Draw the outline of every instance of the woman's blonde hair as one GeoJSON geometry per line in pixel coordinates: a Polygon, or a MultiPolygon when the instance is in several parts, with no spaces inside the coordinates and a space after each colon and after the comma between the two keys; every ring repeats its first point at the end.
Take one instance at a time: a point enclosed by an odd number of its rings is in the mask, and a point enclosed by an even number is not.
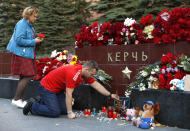
{"type": "Polygon", "coordinates": [[[30,19],[28,18],[34,14],[38,14],[39,11],[38,8],[31,6],[27,7],[26,7],[23,12],[22,15],[25,19],[30,19]]]}

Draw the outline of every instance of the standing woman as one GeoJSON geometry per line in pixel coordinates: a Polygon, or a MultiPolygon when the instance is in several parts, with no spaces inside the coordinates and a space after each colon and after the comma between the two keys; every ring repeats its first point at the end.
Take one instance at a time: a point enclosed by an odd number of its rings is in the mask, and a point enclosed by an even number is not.
{"type": "Polygon", "coordinates": [[[23,101],[24,93],[26,86],[36,73],[35,53],[35,45],[41,42],[44,39],[36,38],[35,32],[32,26],[32,22],[33,24],[37,18],[39,10],[35,7],[30,6],[30,7],[25,8],[22,15],[23,15],[23,19],[20,20],[16,25],[12,36],[8,44],[7,48],[11,53],[12,51],[11,70],[12,74],[20,76],[15,96],[12,100],[12,104],[17,106],[18,107],[22,108],[26,105],[26,101],[23,101]]]}

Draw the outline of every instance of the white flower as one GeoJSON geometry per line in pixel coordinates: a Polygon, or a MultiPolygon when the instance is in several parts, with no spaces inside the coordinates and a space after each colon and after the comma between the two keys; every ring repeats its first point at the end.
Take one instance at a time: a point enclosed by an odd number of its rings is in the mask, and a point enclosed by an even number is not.
{"type": "Polygon", "coordinates": [[[150,26],[146,26],[143,31],[143,33],[148,34],[152,32],[154,28],[154,26],[152,25],[148,25],[150,26]]]}
{"type": "Polygon", "coordinates": [[[130,26],[135,23],[137,22],[135,20],[131,18],[126,18],[128,19],[125,19],[124,25],[126,26],[130,26]]]}
{"type": "Polygon", "coordinates": [[[145,85],[142,83],[141,82],[139,86],[142,87],[145,85]]]}
{"type": "Polygon", "coordinates": [[[75,48],[78,48],[77,43],[77,41],[75,41],[75,48]]]}
{"type": "Polygon", "coordinates": [[[152,33],[148,34],[148,37],[146,38],[150,39],[155,38],[150,34],[152,33]]]}
{"type": "Polygon", "coordinates": [[[149,81],[153,81],[153,76],[150,76],[149,79],[149,81]]]}
{"type": "Polygon", "coordinates": [[[128,30],[127,32],[126,30],[126,36],[130,35],[129,34],[128,30]]]}
{"type": "Polygon", "coordinates": [[[151,34],[154,29],[154,25],[148,25],[150,26],[146,26],[143,31],[143,33],[148,35],[147,39],[152,39],[153,37],[151,34]]]}
{"type": "Polygon", "coordinates": [[[155,74],[156,72],[155,71],[151,71],[151,74],[155,74]]]}
{"type": "Polygon", "coordinates": [[[93,35],[94,32],[92,28],[91,32],[93,35]]]}
{"type": "Polygon", "coordinates": [[[62,51],[66,54],[68,53],[68,50],[66,50],[62,51]]]}
{"type": "Polygon", "coordinates": [[[126,90],[125,95],[127,97],[129,97],[131,93],[130,90],[128,93],[126,90]]]}
{"type": "Polygon", "coordinates": [[[141,70],[141,74],[144,78],[145,77],[149,74],[147,72],[143,70],[142,72],[141,70]]]}
{"type": "Polygon", "coordinates": [[[138,44],[140,42],[137,40],[135,40],[135,44],[138,44]]]}
{"type": "Polygon", "coordinates": [[[148,88],[151,88],[151,82],[148,82],[148,88]]]}
{"type": "Polygon", "coordinates": [[[136,33],[131,33],[131,36],[134,36],[135,34],[136,33]]]}
{"type": "Polygon", "coordinates": [[[55,58],[59,61],[60,61],[64,59],[65,61],[67,59],[66,55],[64,55],[60,54],[59,57],[55,58]]]}
{"type": "Polygon", "coordinates": [[[97,39],[99,40],[103,40],[103,34],[102,36],[97,39]]]}
{"type": "Polygon", "coordinates": [[[152,76],[150,76],[149,79],[149,81],[153,82],[151,81],[156,81],[158,79],[152,76]]]}
{"type": "Polygon", "coordinates": [[[154,68],[155,72],[159,72],[159,68],[155,68],[155,70],[154,68]]]}
{"type": "Polygon", "coordinates": [[[50,57],[54,57],[60,53],[59,51],[58,53],[55,49],[54,52],[53,50],[50,57]]]}
{"type": "Polygon", "coordinates": [[[142,91],[146,89],[145,84],[141,83],[139,85],[139,90],[142,91]]]}
{"type": "Polygon", "coordinates": [[[44,74],[46,70],[48,67],[49,66],[45,66],[42,71],[43,73],[44,74]]]}
{"type": "Polygon", "coordinates": [[[144,87],[139,88],[140,91],[146,90],[146,88],[144,87]]]}
{"type": "Polygon", "coordinates": [[[98,80],[104,81],[105,79],[105,78],[101,76],[97,77],[100,79],[98,80]]]}

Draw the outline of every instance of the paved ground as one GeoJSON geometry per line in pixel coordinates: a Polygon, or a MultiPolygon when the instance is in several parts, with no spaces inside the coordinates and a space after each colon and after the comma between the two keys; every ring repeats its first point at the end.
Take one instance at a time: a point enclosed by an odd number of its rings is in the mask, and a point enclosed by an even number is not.
{"type": "MultiPolygon", "coordinates": [[[[67,116],[62,116],[59,118],[51,118],[36,116],[28,115],[30,116],[25,116],[22,114],[22,110],[10,104],[10,100],[0,98],[0,131],[125,131],[123,130],[130,131],[142,131],[142,129],[140,129],[134,126],[132,126],[130,122],[124,123],[120,120],[111,120],[108,124],[108,120],[107,122],[100,122],[96,117],[94,118],[88,118],[80,117],[76,119],[71,120],[66,117],[67,116]]],[[[190,130],[170,127],[156,127],[155,126],[154,131],[188,131],[190,130]]]]}

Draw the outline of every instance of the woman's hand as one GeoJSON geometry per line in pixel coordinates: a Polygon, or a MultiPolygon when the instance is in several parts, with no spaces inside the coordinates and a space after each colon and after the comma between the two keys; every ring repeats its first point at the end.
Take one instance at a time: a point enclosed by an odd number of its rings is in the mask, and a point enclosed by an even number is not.
{"type": "Polygon", "coordinates": [[[35,38],[36,43],[39,43],[43,41],[43,38],[36,37],[38,38],[35,38]]]}
{"type": "Polygon", "coordinates": [[[76,114],[73,112],[70,113],[66,116],[71,119],[72,119],[76,118],[76,114]]]}

